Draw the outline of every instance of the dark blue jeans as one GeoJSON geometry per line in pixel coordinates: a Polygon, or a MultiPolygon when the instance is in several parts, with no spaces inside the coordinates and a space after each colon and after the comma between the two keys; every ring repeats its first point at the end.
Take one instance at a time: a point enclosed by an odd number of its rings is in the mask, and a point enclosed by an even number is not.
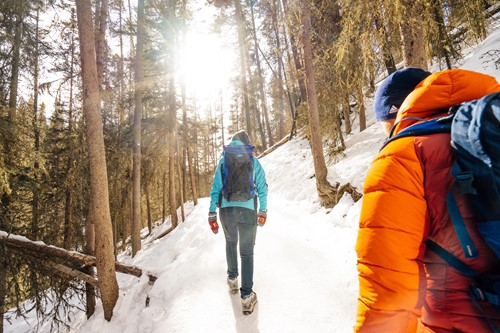
{"type": "Polygon", "coordinates": [[[257,225],[257,218],[256,211],[247,208],[237,207],[220,208],[220,219],[224,231],[226,242],[226,257],[228,268],[227,273],[229,278],[234,278],[238,276],[238,270],[237,247],[239,237],[239,249],[241,260],[241,285],[240,292],[242,298],[248,295],[252,292],[253,282],[254,254],[254,249],[257,225]]]}

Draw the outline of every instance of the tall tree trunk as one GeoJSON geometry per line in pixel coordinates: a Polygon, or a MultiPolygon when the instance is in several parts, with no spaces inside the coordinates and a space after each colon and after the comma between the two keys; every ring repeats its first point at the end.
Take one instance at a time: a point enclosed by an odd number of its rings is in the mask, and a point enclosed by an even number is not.
{"type": "Polygon", "coordinates": [[[451,51],[453,50],[453,46],[446,32],[446,27],[444,19],[443,10],[441,6],[441,1],[433,0],[433,8],[435,21],[438,26],[438,57],[444,57],[448,69],[452,69],[451,58],[451,51]]]}
{"type": "MultiPolygon", "coordinates": [[[[185,213],[184,204],[186,196],[186,175],[185,168],[186,162],[185,155],[185,150],[187,146],[186,139],[188,139],[187,131],[187,127],[183,127],[183,136],[181,140],[180,138],[181,143],[177,147],[178,158],[177,160],[179,180],[180,201],[181,211],[181,218],[183,223],[185,220],[185,213]]],[[[187,14],[186,12],[187,0],[181,0],[180,9],[180,28],[182,35],[181,48],[184,53],[186,46],[186,20],[187,14]]],[[[186,78],[182,77],[180,85],[181,85],[181,104],[183,120],[184,125],[184,117],[187,117],[186,102],[186,84],[185,79],[186,78]]]]}
{"type": "Polygon", "coordinates": [[[220,113],[221,129],[221,141],[223,147],[225,144],[225,133],[224,135],[225,129],[224,118],[224,114],[223,97],[222,90],[221,88],[219,92],[220,102],[220,107],[221,115],[220,113]]]}
{"type": "MultiPolygon", "coordinates": [[[[298,84],[302,103],[306,103],[308,95],[306,89],[306,84],[304,80],[303,75],[301,75],[303,69],[302,64],[300,60],[300,56],[297,45],[294,35],[290,32],[290,45],[294,62],[295,68],[298,74],[297,79],[298,84]]],[[[282,0],[283,7],[285,16],[291,16],[287,14],[288,7],[287,4],[287,0],[282,0]]]]}
{"type": "Polygon", "coordinates": [[[152,226],[151,207],[150,197],[149,188],[149,184],[146,183],[144,186],[145,186],[146,204],[147,215],[148,231],[148,235],[151,234],[152,230],[152,226]]]}
{"type": "MultiPolygon", "coordinates": [[[[128,22],[128,28],[129,32],[134,30],[133,22],[133,17],[132,12],[133,12],[130,0],[128,0],[128,15],[129,13],[128,22]]],[[[130,58],[133,58],[136,54],[134,41],[133,34],[130,33],[129,36],[130,40],[129,41],[130,48],[129,50],[129,54],[130,58]]],[[[134,89],[133,84],[134,77],[132,77],[136,74],[132,72],[134,71],[128,71],[129,75],[130,89],[134,89]]],[[[130,107],[128,117],[130,119],[133,117],[132,112],[130,107]]]]}
{"type": "MultiPolygon", "coordinates": [[[[32,200],[32,209],[31,238],[35,239],[39,238],[40,201],[40,165],[39,161],[40,157],[40,132],[38,102],[39,94],[38,90],[39,74],[39,17],[40,11],[37,7],[35,18],[35,32],[34,41],[35,45],[34,50],[34,64],[33,87],[33,114],[32,125],[34,141],[34,145],[33,149],[35,153],[33,164],[32,200]]],[[[30,266],[30,271],[29,271],[31,287],[35,295],[38,295],[39,291],[39,287],[38,278],[36,270],[33,266],[30,266]]]]}
{"type": "Polygon", "coordinates": [[[424,26],[422,17],[423,9],[419,1],[409,0],[401,0],[402,8],[400,30],[403,45],[403,59],[405,67],[418,67],[426,70],[428,69],[427,58],[425,48],[424,33],[423,28],[424,26]]]}
{"type": "Polygon", "coordinates": [[[358,85],[356,93],[356,98],[358,106],[359,122],[359,128],[360,132],[361,132],[366,129],[366,111],[364,101],[364,96],[362,87],[358,85]]]}
{"type": "Polygon", "coordinates": [[[38,63],[39,61],[39,48],[38,44],[39,38],[39,9],[37,9],[36,14],[35,41],[36,45],[35,44],[34,67],[34,88],[33,111],[33,123],[34,141],[35,159],[33,169],[33,174],[34,182],[33,187],[32,210],[32,235],[33,239],[38,239],[39,219],[40,211],[39,196],[40,192],[39,183],[40,163],[39,165],[40,147],[40,131],[38,117],[39,112],[38,107],[39,92],[38,91],[39,67],[38,63]]]}
{"type": "Polygon", "coordinates": [[[305,69],[308,104],[308,108],[310,131],[311,139],[310,141],[314,164],[317,190],[318,194],[324,205],[332,205],[332,196],[335,190],[327,180],[327,169],[323,153],[321,129],[319,121],[319,115],[315,83],[313,61],[313,57],[310,36],[311,21],[308,1],[301,1],[301,8],[302,37],[305,69]]]}
{"type": "MultiPolygon", "coordinates": [[[[199,169],[199,161],[198,154],[193,154],[190,148],[188,151],[188,162],[190,170],[191,178],[191,188],[192,186],[194,204],[197,205],[198,201],[198,193],[200,181],[200,176],[198,171],[199,169]]],[[[198,137],[198,128],[199,127],[195,126],[193,131],[193,135],[192,137],[194,141],[193,143],[193,147],[198,147],[199,142],[198,137]]],[[[197,120],[197,109],[196,100],[193,104],[194,114],[194,119],[197,120]]]]}
{"type": "Polygon", "coordinates": [[[342,122],[341,119],[340,114],[337,114],[334,120],[336,124],[335,129],[335,131],[337,135],[340,142],[340,146],[341,148],[345,148],[345,143],[343,133],[341,127],[342,122]]]}
{"type": "Polygon", "coordinates": [[[246,72],[246,46],[245,48],[246,38],[245,19],[240,0],[234,0],[235,8],[235,15],[237,24],[238,34],[238,44],[240,56],[240,81],[244,106],[244,111],[246,123],[246,130],[252,138],[253,136],[253,129],[251,121],[249,101],[248,92],[248,86],[246,72]]]}
{"type": "MultiPolygon", "coordinates": [[[[122,207],[126,208],[128,215],[128,219],[126,220],[122,219],[121,229],[120,232],[122,243],[122,248],[125,248],[126,244],[126,241],[130,235],[131,238],[131,221],[133,214],[133,209],[132,192],[131,183],[130,186],[127,186],[127,189],[122,200],[122,207]]],[[[118,230],[117,222],[113,226],[118,230]]],[[[118,240],[118,232],[114,232],[117,236],[116,240],[118,240]]],[[[127,179],[129,179],[130,175],[127,179]]]]}
{"type": "MultiPolygon", "coordinates": [[[[120,55],[118,67],[119,89],[118,114],[118,125],[117,142],[122,142],[122,139],[124,131],[123,129],[127,126],[128,120],[125,107],[127,98],[125,96],[125,90],[127,89],[131,92],[133,89],[135,95],[135,87],[132,82],[132,79],[125,89],[126,76],[125,78],[125,68],[124,43],[123,38],[124,32],[123,21],[124,5],[123,1],[119,1],[119,41],[120,55]]],[[[124,230],[126,230],[128,226],[132,230],[133,210],[132,208],[131,222],[125,222],[124,210],[119,214],[120,218],[119,220],[113,221],[113,225],[115,245],[115,258],[118,251],[116,244],[119,242],[119,236],[122,235],[122,244],[125,244],[124,230]]],[[[126,207],[126,194],[119,187],[120,177],[115,177],[114,191],[117,198],[120,198],[118,202],[122,202],[124,207],[126,207]]],[[[133,34],[129,34],[131,41],[130,46],[131,54],[133,54],[133,34]]],[[[126,184],[125,190],[129,187],[126,184]]],[[[132,184],[129,185],[133,188],[132,184]]],[[[124,158],[128,158],[126,155],[124,158]]]]}
{"type": "MultiPolygon", "coordinates": [[[[343,115],[345,126],[345,130],[346,134],[350,134],[352,130],[352,126],[350,116],[350,111],[349,94],[346,92],[344,95],[342,106],[343,115]]],[[[341,127],[339,127],[339,131],[341,131],[341,127]]]]}
{"type": "MultiPolygon", "coordinates": [[[[90,255],[95,256],[95,231],[94,224],[92,218],[92,213],[90,210],[87,219],[85,237],[85,249],[84,253],[90,255]]],[[[92,284],[86,283],[85,287],[86,293],[86,314],[88,319],[94,314],[95,310],[96,301],[95,296],[96,295],[95,288],[92,284]]],[[[93,266],[88,266],[84,271],[87,275],[94,276],[94,270],[93,266]]]]}
{"type": "MultiPolygon", "coordinates": [[[[262,110],[264,117],[264,122],[266,122],[266,114],[268,113],[265,93],[264,90],[264,77],[262,71],[260,60],[259,49],[259,45],[257,37],[257,32],[255,24],[255,19],[254,15],[253,2],[250,4],[251,12],[252,34],[253,37],[255,57],[257,68],[257,77],[258,85],[260,96],[260,102],[262,110]]],[[[264,131],[264,127],[261,121],[260,111],[256,107],[256,114],[260,132],[262,145],[264,150],[268,148],[266,136],[264,131]]],[[[270,131],[268,133],[270,140],[272,140],[270,131]]],[[[255,99],[255,104],[257,104],[257,99],[255,99]]]]}
{"type": "MultiPolygon", "coordinates": [[[[8,254],[6,245],[4,241],[0,241],[0,333],[3,333],[4,329],[4,315],[7,310],[6,308],[7,290],[7,280],[8,260],[7,256],[8,254]]],[[[6,231],[10,230],[8,227],[10,223],[8,218],[9,208],[10,195],[4,193],[1,198],[0,225],[0,230],[4,230],[6,231]]]]}
{"type": "MultiPolygon", "coordinates": [[[[279,20],[281,8],[280,2],[278,0],[274,0],[274,10],[272,15],[273,19],[273,25],[275,32],[277,43],[277,49],[279,53],[278,60],[278,64],[281,68],[283,72],[283,76],[285,84],[288,101],[291,113],[291,117],[292,125],[289,138],[290,140],[296,133],[296,128],[297,124],[298,114],[297,106],[295,101],[292,97],[290,85],[287,74],[287,70],[284,63],[280,44],[280,35],[279,20]]],[[[292,58],[290,54],[288,43],[288,35],[287,31],[286,24],[283,23],[283,29],[284,52],[287,57],[288,63],[292,64],[292,58]]],[[[303,83],[302,75],[301,74],[300,79],[303,83]]],[[[283,13],[283,20],[285,16],[283,13]]]]}
{"type": "Polygon", "coordinates": [[[397,69],[394,59],[390,50],[390,46],[389,39],[387,35],[387,32],[384,25],[380,23],[379,17],[375,16],[374,20],[374,24],[380,35],[382,52],[383,57],[385,66],[387,70],[388,75],[396,71],[397,69]]]}
{"type": "MultiPolygon", "coordinates": [[[[286,93],[288,100],[288,104],[290,108],[290,113],[292,124],[289,139],[290,139],[295,135],[297,128],[297,121],[298,115],[296,103],[291,93],[290,83],[288,79],[287,72],[283,58],[283,54],[285,54],[289,63],[293,63],[292,57],[290,54],[288,43],[288,36],[286,24],[284,23],[285,19],[285,15],[283,12],[283,25],[283,32],[284,50],[281,49],[280,24],[280,17],[281,5],[279,0],[274,0],[271,17],[272,17],[274,34],[276,38],[276,43],[277,57],[279,76],[278,82],[284,81],[284,87],[286,87],[286,93]]],[[[280,87],[281,95],[284,95],[282,86],[280,87]]]]}
{"type": "Polygon", "coordinates": [[[7,250],[4,242],[0,242],[0,333],[4,333],[4,314],[6,311],[5,304],[7,288],[6,289],[7,277],[7,271],[8,267],[7,260],[7,250]]]}
{"type": "Polygon", "coordinates": [[[278,75],[277,76],[278,91],[277,104],[278,130],[278,137],[279,139],[283,138],[285,134],[284,119],[284,95],[285,97],[283,78],[284,69],[281,49],[281,45],[278,26],[277,11],[277,7],[272,14],[273,18],[273,28],[275,35],[276,39],[277,59],[278,70],[277,71],[278,75]]]}
{"type": "Polygon", "coordinates": [[[174,76],[170,74],[169,95],[168,118],[168,131],[167,135],[168,149],[168,203],[170,210],[170,220],[172,223],[172,228],[175,228],[179,222],[179,218],[177,214],[177,201],[175,181],[176,158],[176,152],[177,140],[176,133],[177,129],[176,122],[176,112],[175,91],[174,76]]]}
{"type": "MultiPolygon", "coordinates": [[[[74,171],[73,164],[73,139],[69,138],[69,148],[70,156],[68,159],[66,169],[66,194],[65,209],[64,232],[63,247],[66,249],[70,249],[72,242],[72,237],[73,227],[71,222],[73,217],[72,215],[73,199],[73,175],[74,171]]],[[[72,136],[73,132],[73,91],[74,77],[75,45],[75,41],[74,37],[75,33],[75,13],[74,8],[72,8],[71,19],[71,32],[70,57],[69,94],[68,117],[68,131],[72,136]]]]}
{"type": "Polygon", "coordinates": [[[178,224],[177,205],[175,179],[175,172],[176,166],[175,168],[176,162],[175,164],[176,159],[175,150],[172,143],[169,147],[169,204],[171,219],[172,228],[176,228],[178,224]]]}
{"type": "Polygon", "coordinates": [[[278,138],[281,138],[280,139],[284,137],[286,132],[285,129],[284,114],[285,116],[284,105],[284,96],[283,79],[282,66],[279,65],[279,60],[278,62],[278,96],[277,107],[278,129],[278,138]]]}
{"type": "Polygon", "coordinates": [[[124,118],[125,92],[125,86],[124,63],[124,57],[123,26],[123,1],[119,1],[119,43],[120,55],[118,67],[119,91],[119,99],[118,106],[119,110],[118,121],[119,121],[118,128],[118,142],[121,142],[121,138],[123,126],[124,118]]]}
{"type": "Polygon", "coordinates": [[[196,171],[194,167],[194,163],[190,147],[188,144],[187,151],[187,157],[188,165],[190,180],[191,187],[193,198],[193,202],[195,206],[198,204],[198,192],[197,190],[196,171]]]}
{"type": "Polygon", "coordinates": [[[189,126],[187,118],[187,111],[185,106],[183,102],[184,107],[183,108],[183,125],[184,129],[183,133],[184,137],[184,148],[186,152],[187,160],[188,167],[192,193],[193,198],[193,202],[195,206],[198,204],[198,200],[197,185],[196,180],[195,171],[193,167],[193,159],[191,151],[188,128],[189,126]]]}
{"type": "MultiPolygon", "coordinates": [[[[193,130],[189,130],[189,126],[187,114],[186,95],[186,84],[184,79],[182,85],[182,113],[183,135],[183,147],[187,161],[187,166],[189,170],[189,175],[193,200],[195,207],[198,203],[198,197],[196,179],[195,175],[195,171],[193,167],[193,159],[191,149],[191,144],[189,134],[193,130]]],[[[186,39],[186,25],[185,21],[186,13],[186,0],[183,0],[182,4],[183,20],[183,41],[187,40],[186,39]]],[[[186,198],[187,198],[187,192],[183,191],[186,198]]],[[[197,127],[196,120],[193,125],[193,126],[197,127]]],[[[193,133],[196,135],[196,128],[193,133]]],[[[184,188],[185,186],[186,180],[184,180],[184,188]]],[[[186,162],[184,162],[184,170],[185,166],[186,162]]],[[[224,141],[224,136],[222,140],[224,141]]],[[[196,104],[194,107],[196,108],[196,104]]],[[[221,106],[222,109],[222,103],[221,106]]],[[[222,125],[223,128],[223,122],[222,125]]]]}
{"type": "Polygon", "coordinates": [[[83,108],[86,127],[86,134],[89,154],[90,170],[90,182],[91,210],[96,232],[96,263],[99,286],[105,320],[110,321],[113,314],[113,310],[118,298],[118,286],[115,271],[115,265],[113,236],[109,206],[108,184],[104,144],[102,119],[99,106],[100,101],[97,74],[97,68],[95,60],[94,38],[92,20],[91,0],[76,0],[80,44],[81,66],[83,89],[83,108]]]}
{"type": "Polygon", "coordinates": [[[181,147],[180,148],[180,153],[182,156],[180,161],[181,165],[182,179],[182,192],[184,197],[183,198],[183,202],[185,202],[188,200],[187,197],[187,169],[186,165],[187,163],[186,158],[186,154],[185,150],[181,147]]]}
{"type": "Polygon", "coordinates": [[[19,79],[20,59],[22,37],[24,24],[22,15],[16,15],[16,20],[14,30],[14,42],[12,50],[12,58],[11,62],[12,64],[10,85],[9,90],[10,90],[9,103],[9,119],[11,120],[15,119],[16,114],[17,110],[17,100],[19,79]]]}
{"type": "Polygon", "coordinates": [[[217,155],[217,135],[218,131],[217,126],[217,114],[214,115],[216,116],[212,116],[212,111],[210,107],[210,109],[208,121],[213,125],[211,125],[215,130],[211,133],[209,145],[210,149],[210,153],[209,156],[212,163],[214,170],[216,167],[218,162],[217,155]]]}
{"type": "Polygon", "coordinates": [[[132,181],[133,185],[132,202],[133,209],[132,226],[132,257],[141,249],[141,240],[140,236],[141,224],[141,140],[141,125],[142,103],[142,96],[144,87],[143,62],[144,34],[144,23],[145,19],[144,8],[144,0],[138,0],[137,14],[138,18],[137,33],[136,61],[135,64],[135,101],[134,124],[134,136],[133,159],[133,177],[132,181]]]}
{"type": "Polygon", "coordinates": [[[167,174],[165,170],[163,170],[163,172],[161,182],[161,219],[162,223],[165,222],[165,218],[167,214],[167,174]]]}
{"type": "MultiPolygon", "coordinates": [[[[124,32],[123,27],[123,17],[124,5],[123,1],[119,1],[118,6],[118,24],[119,56],[117,66],[117,72],[118,90],[116,123],[116,143],[119,144],[122,142],[122,137],[124,125],[124,121],[125,105],[126,101],[125,92],[124,62],[123,37],[124,32]]],[[[115,249],[115,259],[117,258],[118,252],[119,235],[118,231],[124,219],[124,209],[120,209],[114,211],[114,216],[112,216],[112,221],[115,249]]],[[[121,202],[123,194],[122,191],[124,179],[119,176],[121,170],[115,167],[114,170],[112,186],[110,190],[117,202],[121,202]]],[[[120,153],[116,153],[116,157],[120,162],[124,156],[120,153]]],[[[131,226],[133,222],[133,212],[129,223],[131,226]]],[[[133,181],[129,184],[132,186],[133,181]]],[[[133,148],[132,150],[132,157],[133,155],[133,148]]]]}
{"type": "MultiPolygon", "coordinates": [[[[8,121],[9,125],[4,148],[6,155],[6,165],[12,164],[12,148],[10,143],[14,142],[12,129],[16,124],[17,102],[19,79],[20,58],[23,29],[23,14],[17,14],[14,29],[14,43],[12,49],[11,74],[9,87],[10,93],[9,98],[8,121]]],[[[6,310],[7,286],[7,275],[8,261],[7,257],[8,253],[4,243],[0,240],[0,333],[4,332],[4,314],[6,310]]],[[[0,230],[10,231],[10,212],[11,196],[9,192],[4,192],[1,197],[0,226],[0,230]]],[[[6,181],[10,184],[10,178],[6,181]]]]}
{"type": "Polygon", "coordinates": [[[166,172],[164,169],[162,176],[162,223],[165,222],[166,216],[166,172]]]}
{"type": "Polygon", "coordinates": [[[175,69],[175,57],[177,42],[177,33],[175,25],[176,17],[175,18],[176,8],[176,0],[168,0],[169,10],[169,14],[167,18],[169,22],[169,28],[166,47],[169,56],[167,74],[167,82],[169,83],[167,101],[168,105],[167,116],[167,136],[168,152],[169,174],[169,207],[171,218],[172,228],[175,228],[178,224],[176,188],[176,164],[177,128],[176,113],[177,109],[176,100],[176,92],[174,75],[175,69]]]}
{"type": "MultiPolygon", "coordinates": [[[[257,68],[257,74],[258,78],[259,90],[261,96],[260,100],[261,102],[261,106],[264,118],[264,122],[268,140],[270,146],[274,145],[274,141],[269,119],[269,112],[266,99],[264,76],[262,69],[259,52],[260,48],[259,49],[258,41],[256,37],[255,25],[253,17],[252,17],[254,33],[255,53],[257,68]]],[[[225,129],[222,125],[222,131],[225,129]]],[[[221,109],[222,107],[222,101],[221,103],[221,109]]]]}
{"type": "Polygon", "coordinates": [[[106,43],[105,36],[107,27],[108,9],[108,0],[100,0],[96,2],[96,13],[95,18],[96,24],[95,31],[95,35],[96,61],[98,77],[98,83],[101,94],[104,92],[104,78],[105,74],[106,52],[106,43]]]}
{"type": "Polygon", "coordinates": [[[183,181],[184,183],[183,175],[181,171],[181,163],[182,159],[180,147],[177,147],[177,158],[176,160],[177,172],[179,179],[179,187],[180,199],[181,217],[181,221],[184,222],[185,220],[184,200],[183,181]]]}
{"type": "Polygon", "coordinates": [[[65,193],[65,208],[64,227],[64,231],[63,248],[70,250],[73,242],[72,235],[73,232],[72,227],[72,222],[71,224],[72,216],[73,194],[72,183],[69,179],[68,182],[65,193]]]}

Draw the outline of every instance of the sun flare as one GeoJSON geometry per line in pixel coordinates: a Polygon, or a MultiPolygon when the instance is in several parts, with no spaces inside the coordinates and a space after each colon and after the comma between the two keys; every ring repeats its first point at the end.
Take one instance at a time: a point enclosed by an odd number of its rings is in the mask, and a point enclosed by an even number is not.
{"type": "Polygon", "coordinates": [[[230,80],[234,73],[234,61],[235,59],[234,50],[225,43],[221,36],[207,32],[203,33],[194,31],[189,31],[186,35],[186,41],[184,51],[179,58],[179,75],[184,78],[186,86],[186,93],[191,97],[201,102],[207,102],[216,98],[222,93],[227,94],[230,89],[230,80]]]}

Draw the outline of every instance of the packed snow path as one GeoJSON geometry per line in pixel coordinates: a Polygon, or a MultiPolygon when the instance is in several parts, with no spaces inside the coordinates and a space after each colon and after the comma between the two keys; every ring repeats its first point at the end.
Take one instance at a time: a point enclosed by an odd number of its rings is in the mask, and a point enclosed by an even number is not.
{"type": "Polygon", "coordinates": [[[270,196],[268,221],[264,227],[258,229],[255,251],[254,289],[257,293],[259,301],[253,314],[248,316],[242,314],[239,295],[230,295],[226,282],[225,244],[223,233],[213,235],[205,222],[208,209],[208,199],[203,199],[182,225],[165,240],[141,253],[142,260],[138,259],[134,262],[142,267],[154,266],[160,277],[151,288],[144,279],[134,285],[130,278],[125,279],[133,286],[123,288],[112,322],[108,323],[99,318],[94,319],[91,326],[86,325],[79,331],[86,332],[134,332],[351,332],[354,318],[356,285],[355,258],[353,247],[355,236],[354,228],[335,227],[326,223],[324,211],[313,214],[303,212],[303,208],[293,205],[282,199],[270,196]],[[149,306],[145,307],[146,293],[149,297],[149,306]]]}

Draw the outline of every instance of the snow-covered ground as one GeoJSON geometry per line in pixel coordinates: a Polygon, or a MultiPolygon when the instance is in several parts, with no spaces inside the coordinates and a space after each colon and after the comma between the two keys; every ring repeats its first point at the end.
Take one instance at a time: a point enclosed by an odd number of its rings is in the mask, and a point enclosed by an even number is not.
{"type": "MultiPolygon", "coordinates": [[[[255,251],[254,289],[258,295],[259,302],[253,314],[248,316],[242,315],[239,296],[229,294],[226,283],[225,246],[223,232],[213,235],[207,224],[208,198],[202,198],[197,206],[186,205],[187,219],[178,228],[160,240],[153,241],[154,236],[166,229],[168,225],[159,226],[152,237],[145,239],[142,250],[133,259],[124,254],[118,260],[136,265],[159,277],[153,285],[149,285],[147,277],[139,278],[119,274],[120,295],[111,322],[105,321],[99,301],[95,315],[87,321],[83,312],[73,313],[71,332],[117,332],[121,333],[166,332],[240,332],[271,332],[351,332],[354,322],[358,289],[354,246],[357,232],[359,214],[362,200],[355,203],[347,194],[334,209],[326,209],[319,206],[315,185],[313,164],[309,144],[304,138],[296,138],[260,160],[266,172],[269,188],[268,220],[265,226],[258,229],[255,251]]],[[[347,149],[344,156],[329,165],[329,182],[351,183],[361,191],[366,172],[384,139],[380,126],[374,123],[371,112],[371,101],[367,101],[369,127],[361,133],[353,133],[346,138],[347,149]]],[[[498,24],[485,41],[469,51],[459,67],[483,72],[495,76],[500,82],[500,68],[496,69],[492,63],[485,63],[481,56],[491,49],[500,49],[500,27],[498,24]]],[[[10,322],[6,322],[6,332],[32,332],[37,318],[30,315],[27,320],[16,318],[11,314],[10,322]]],[[[49,324],[39,329],[49,333],[49,324]]]]}

